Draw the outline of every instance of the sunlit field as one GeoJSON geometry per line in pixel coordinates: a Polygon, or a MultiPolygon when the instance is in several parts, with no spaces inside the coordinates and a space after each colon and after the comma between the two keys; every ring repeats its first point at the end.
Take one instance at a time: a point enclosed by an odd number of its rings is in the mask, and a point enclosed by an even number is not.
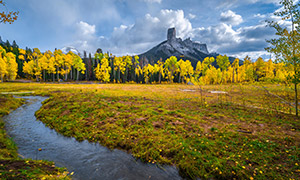
{"type": "Polygon", "coordinates": [[[31,83],[0,83],[0,92],[32,92],[36,95],[49,96],[50,98],[44,102],[42,107],[36,114],[37,118],[50,127],[55,129],[61,134],[74,137],[78,140],[86,140],[99,143],[112,149],[116,148],[124,150],[130,153],[135,157],[147,163],[155,163],[159,168],[161,164],[168,164],[177,166],[182,176],[190,178],[207,178],[220,179],[225,178],[234,179],[299,179],[300,175],[299,161],[300,125],[299,120],[295,115],[292,105],[293,97],[293,89],[283,85],[263,85],[259,84],[243,85],[217,85],[195,86],[172,84],[155,85],[129,84],[53,84],[31,83]]]}

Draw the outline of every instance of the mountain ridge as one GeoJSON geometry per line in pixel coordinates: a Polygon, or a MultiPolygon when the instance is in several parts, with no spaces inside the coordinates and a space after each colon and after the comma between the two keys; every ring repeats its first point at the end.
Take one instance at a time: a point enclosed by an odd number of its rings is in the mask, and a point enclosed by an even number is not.
{"type": "MultiPolygon", "coordinates": [[[[167,39],[156,46],[155,46],[146,52],[139,55],[140,58],[145,61],[152,64],[157,62],[159,59],[165,60],[171,56],[175,56],[179,59],[187,60],[191,60],[192,66],[196,67],[197,62],[200,61],[202,62],[206,57],[215,57],[215,58],[220,54],[214,53],[209,53],[208,49],[206,44],[204,44],[197,42],[193,41],[189,38],[183,40],[180,38],[176,38],[176,29],[174,28],[169,28],[168,31],[167,35],[167,39]]],[[[231,57],[229,57],[229,59],[231,63],[233,62],[235,58],[231,57]]],[[[217,63],[213,63],[214,66],[217,63]]]]}

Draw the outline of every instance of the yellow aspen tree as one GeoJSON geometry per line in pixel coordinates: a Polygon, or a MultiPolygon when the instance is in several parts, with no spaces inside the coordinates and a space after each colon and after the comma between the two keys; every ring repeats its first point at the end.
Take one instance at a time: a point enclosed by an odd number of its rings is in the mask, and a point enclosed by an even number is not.
{"type": "Polygon", "coordinates": [[[178,65],[177,58],[174,56],[172,56],[166,60],[164,64],[167,76],[168,81],[171,83],[173,83],[174,78],[174,74],[177,70],[178,69],[178,65]]]}
{"type": "Polygon", "coordinates": [[[220,84],[222,81],[222,73],[220,69],[218,67],[218,69],[213,66],[209,66],[211,67],[207,70],[205,77],[205,83],[208,84],[220,84]]]}
{"type": "Polygon", "coordinates": [[[104,54],[100,52],[101,53],[97,53],[97,51],[94,55],[94,57],[96,60],[96,61],[97,66],[104,57],[104,54]]]}
{"type": "Polygon", "coordinates": [[[75,54],[74,53],[70,51],[69,53],[72,57],[72,66],[76,69],[77,73],[76,81],[77,80],[78,82],[80,73],[83,74],[84,74],[86,69],[85,65],[79,55],[75,54]]]}
{"type": "Polygon", "coordinates": [[[129,68],[133,67],[132,66],[132,57],[128,55],[126,56],[125,56],[123,61],[124,63],[124,67],[125,71],[123,73],[123,82],[124,84],[127,80],[128,72],[129,72],[129,68]]]}
{"type": "Polygon", "coordinates": [[[265,61],[260,57],[259,57],[254,64],[254,69],[255,77],[256,81],[258,81],[266,76],[265,68],[266,64],[265,66],[265,61]]]}
{"type": "MultiPolygon", "coordinates": [[[[28,56],[28,60],[29,60],[27,64],[26,65],[26,70],[24,71],[24,68],[23,69],[24,74],[25,72],[26,71],[27,73],[28,74],[32,75],[36,77],[36,81],[39,81],[39,79],[41,75],[41,67],[39,63],[39,60],[42,55],[42,54],[38,48],[34,48],[34,50],[32,54],[28,56]],[[30,62],[31,61],[33,62],[30,62]]],[[[23,68],[24,66],[25,64],[24,62],[23,68]]]]}
{"type": "Polygon", "coordinates": [[[220,71],[221,69],[222,75],[222,83],[223,83],[225,75],[225,73],[227,70],[230,64],[229,59],[226,55],[222,56],[223,55],[218,55],[220,56],[217,56],[216,60],[217,62],[217,66],[218,64],[220,71]]]}
{"type": "Polygon", "coordinates": [[[96,68],[95,71],[96,78],[102,82],[106,82],[105,83],[110,81],[110,75],[111,67],[109,65],[108,59],[104,58],[102,58],[100,62],[100,63],[98,63],[96,68]],[[101,63],[101,65],[99,64],[101,63]]]}
{"type": "Polygon", "coordinates": [[[238,76],[239,71],[238,73],[239,67],[239,59],[237,58],[233,61],[232,66],[232,74],[233,72],[232,78],[232,82],[237,82],[235,83],[239,82],[239,78],[238,80],[239,74],[238,76]]]}
{"type": "Polygon", "coordinates": [[[186,63],[187,74],[186,79],[185,78],[186,83],[190,82],[192,77],[193,77],[194,71],[194,69],[190,61],[188,60],[187,59],[185,63],[186,63]]]}
{"type": "Polygon", "coordinates": [[[149,80],[151,84],[151,77],[154,71],[154,67],[150,64],[146,64],[148,65],[144,66],[143,70],[145,82],[147,85],[149,82],[149,80]]]}
{"type": "Polygon", "coordinates": [[[201,61],[198,61],[196,65],[196,68],[194,73],[195,77],[199,78],[201,74],[202,70],[202,65],[201,61]]]}
{"type": "Polygon", "coordinates": [[[178,69],[177,69],[179,73],[179,83],[184,83],[185,76],[187,75],[187,68],[185,62],[185,60],[184,62],[181,58],[178,62],[178,69]]]}
{"type": "Polygon", "coordinates": [[[161,60],[158,60],[156,64],[155,63],[156,69],[155,67],[156,71],[157,73],[158,71],[158,82],[161,83],[161,79],[165,77],[164,64],[161,60]]]}
{"type": "Polygon", "coordinates": [[[121,69],[123,67],[122,62],[123,64],[122,59],[122,57],[115,57],[114,60],[114,68],[116,69],[114,69],[117,73],[117,82],[120,83],[120,79],[121,69]]]}
{"type": "MultiPolygon", "coordinates": [[[[121,81],[121,75],[122,73],[124,77],[124,73],[126,69],[126,62],[125,62],[127,58],[125,57],[127,56],[123,56],[121,57],[115,57],[114,62],[115,71],[117,71],[117,82],[120,83],[121,81]]],[[[124,78],[123,76],[123,80],[124,82],[124,78]]]]}
{"type": "Polygon", "coordinates": [[[0,74],[1,82],[3,82],[4,78],[4,76],[8,73],[7,70],[7,66],[6,59],[5,55],[6,55],[5,49],[3,49],[0,45],[0,74]]]}
{"type": "Polygon", "coordinates": [[[34,73],[34,68],[35,64],[33,60],[31,60],[27,62],[25,61],[23,65],[23,72],[28,75],[34,76],[35,72],[34,73]]]}
{"type": "Polygon", "coordinates": [[[235,71],[232,69],[235,69],[231,66],[229,66],[227,71],[225,73],[225,83],[233,83],[234,81],[234,73],[231,73],[235,71]]]}
{"type": "Polygon", "coordinates": [[[42,54],[39,59],[39,64],[40,68],[43,73],[43,80],[45,83],[46,77],[46,71],[48,70],[49,66],[49,58],[48,60],[47,56],[45,52],[43,56],[42,54]]]}
{"type": "Polygon", "coordinates": [[[69,54],[64,55],[66,54],[63,54],[63,62],[62,75],[65,77],[64,80],[67,81],[68,74],[70,73],[72,67],[73,59],[72,55],[68,53],[69,54]]]}
{"type": "Polygon", "coordinates": [[[50,74],[52,74],[53,82],[55,81],[56,68],[55,63],[56,65],[55,58],[54,56],[50,56],[49,61],[48,67],[48,71],[46,71],[50,74]]]}
{"type": "Polygon", "coordinates": [[[237,78],[239,83],[240,82],[244,82],[245,80],[245,65],[244,64],[242,65],[238,68],[238,73],[239,71],[237,78]]]}
{"type": "Polygon", "coordinates": [[[274,80],[275,76],[274,71],[275,71],[275,67],[272,60],[270,58],[265,64],[265,71],[264,69],[265,73],[265,78],[263,78],[267,81],[272,82],[270,81],[274,80]]]}
{"type": "Polygon", "coordinates": [[[19,48],[18,51],[19,49],[19,56],[18,57],[19,59],[24,61],[25,59],[26,51],[23,49],[19,48]]]}
{"type": "Polygon", "coordinates": [[[7,66],[5,61],[1,56],[0,58],[0,74],[1,82],[3,82],[4,78],[4,77],[7,73],[7,66]]]}
{"type": "Polygon", "coordinates": [[[202,70],[202,62],[200,61],[198,61],[196,65],[196,67],[194,73],[193,83],[196,84],[200,85],[203,83],[199,82],[202,81],[203,78],[201,78],[201,81],[200,79],[202,70]]]}
{"type": "Polygon", "coordinates": [[[252,62],[249,56],[246,56],[244,59],[244,65],[243,63],[244,72],[245,73],[241,74],[243,77],[244,81],[248,81],[253,82],[255,80],[254,73],[254,67],[252,62]]]}
{"type": "Polygon", "coordinates": [[[285,67],[284,69],[285,64],[281,62],[279,63],[274,64],[275,70],[275,75],[274,80],[278,82],[284,82],[286,80],[285,71],[285,67]]]}
{"type": "Polygon", "coordinates": [[[134,68],[133,66],[134,70],[134,72],[133,70],[134,74],[133,77],[134,75],[134,79],[138,84],[138,81],[136,73],[136,69],[139,64],[139,56],[135,55],[134,58],[134,64],[133,62],[134,68]]]}
{"type": "Polygon", "coordinates": [[[0,70],[1,82],[3,82],[4,77],[7,73],[7,69],[6,58],[6,50],[1,47],[3,46],[0,46],[0,70]]]}
{"type": "Polygon", "coordinates": [[[7,72],[7,79],[11,80],[15,80],[17,76],[18,66],[17,62],[16,61],[16,57],[12,52],[8,52],[7,54],[6,52],[6,56],[7,72]]]}
{"type": "Polygon", "coordinates": [[[56,70],[57,80],[59,80],[59,74],[61,74],[61,69],[64,62],[63,55],[62,51],[60,49],[56,49],[53,54],[54,54],[54,59],[55,59],[54,63],[56,70]]]}
{"type": "Polygon", "coordinates": [[[135,73],[137,77],[137,83],[138,83],[140,78],[139,78],[143,73],[143,72],[142,68],[138,65],[137,66],[135,69],[135,73]]]}

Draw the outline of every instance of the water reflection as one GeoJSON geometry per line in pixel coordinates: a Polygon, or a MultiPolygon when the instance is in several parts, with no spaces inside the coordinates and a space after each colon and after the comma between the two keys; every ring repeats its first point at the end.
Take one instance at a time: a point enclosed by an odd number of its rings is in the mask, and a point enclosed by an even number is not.
{"type": "Polygon", "coordinates": [[[34,113],[42,106],[41,102],[48,98],[35,96],[27,96],[22,98],[26,99],[27,103],[4,117],[5,125],[8,134],[13,138],[19,149],[19,153],[26,158],[50,160],[55,162],[57,166],[62,166],[67,167],[70,172],[74,172],[74,179],[118,179],[122,180],[159,179],[181,179],[176,168],[169,166],[164,166],[163,169],[151,164],[146,164],[135,160],[131,155],[119,150],[110,150],[96,143],[90,143],[87,141],[79,142],[72,138],[65,137],[57,133],[56,131],[49,128],[35,118],[34,113]],[[43,151],[37,151],[40,147],[43,151]]]}

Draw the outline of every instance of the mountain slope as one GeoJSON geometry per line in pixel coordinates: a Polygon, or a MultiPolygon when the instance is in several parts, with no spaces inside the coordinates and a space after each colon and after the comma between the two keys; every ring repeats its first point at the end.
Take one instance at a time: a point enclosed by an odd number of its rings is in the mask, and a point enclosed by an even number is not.
{"type": "MultiPolygon", "coordinates": [[[[154,47],[148,51],[144,53],[139,55],[140,59],[152,64],[156,62],[160,59],[164,60],[170,57],[171,56],[176,56],[178,59],[189,60],[195,68],[198,61],[203,61],[204,58],[209,57],[215,57],[219,55],[220,54],[213,53],[209,53],[207,49],[207,45],[196,42],[193,41],[188,38],[183,41],[182,40],[181,38],[176,38],[176,32],[175,28],[170,28],[169,30],[168,28],[167,40],[154,47]]],[[[230,57],[230,62],[233,62],[234,58],[230,57]]]]}

